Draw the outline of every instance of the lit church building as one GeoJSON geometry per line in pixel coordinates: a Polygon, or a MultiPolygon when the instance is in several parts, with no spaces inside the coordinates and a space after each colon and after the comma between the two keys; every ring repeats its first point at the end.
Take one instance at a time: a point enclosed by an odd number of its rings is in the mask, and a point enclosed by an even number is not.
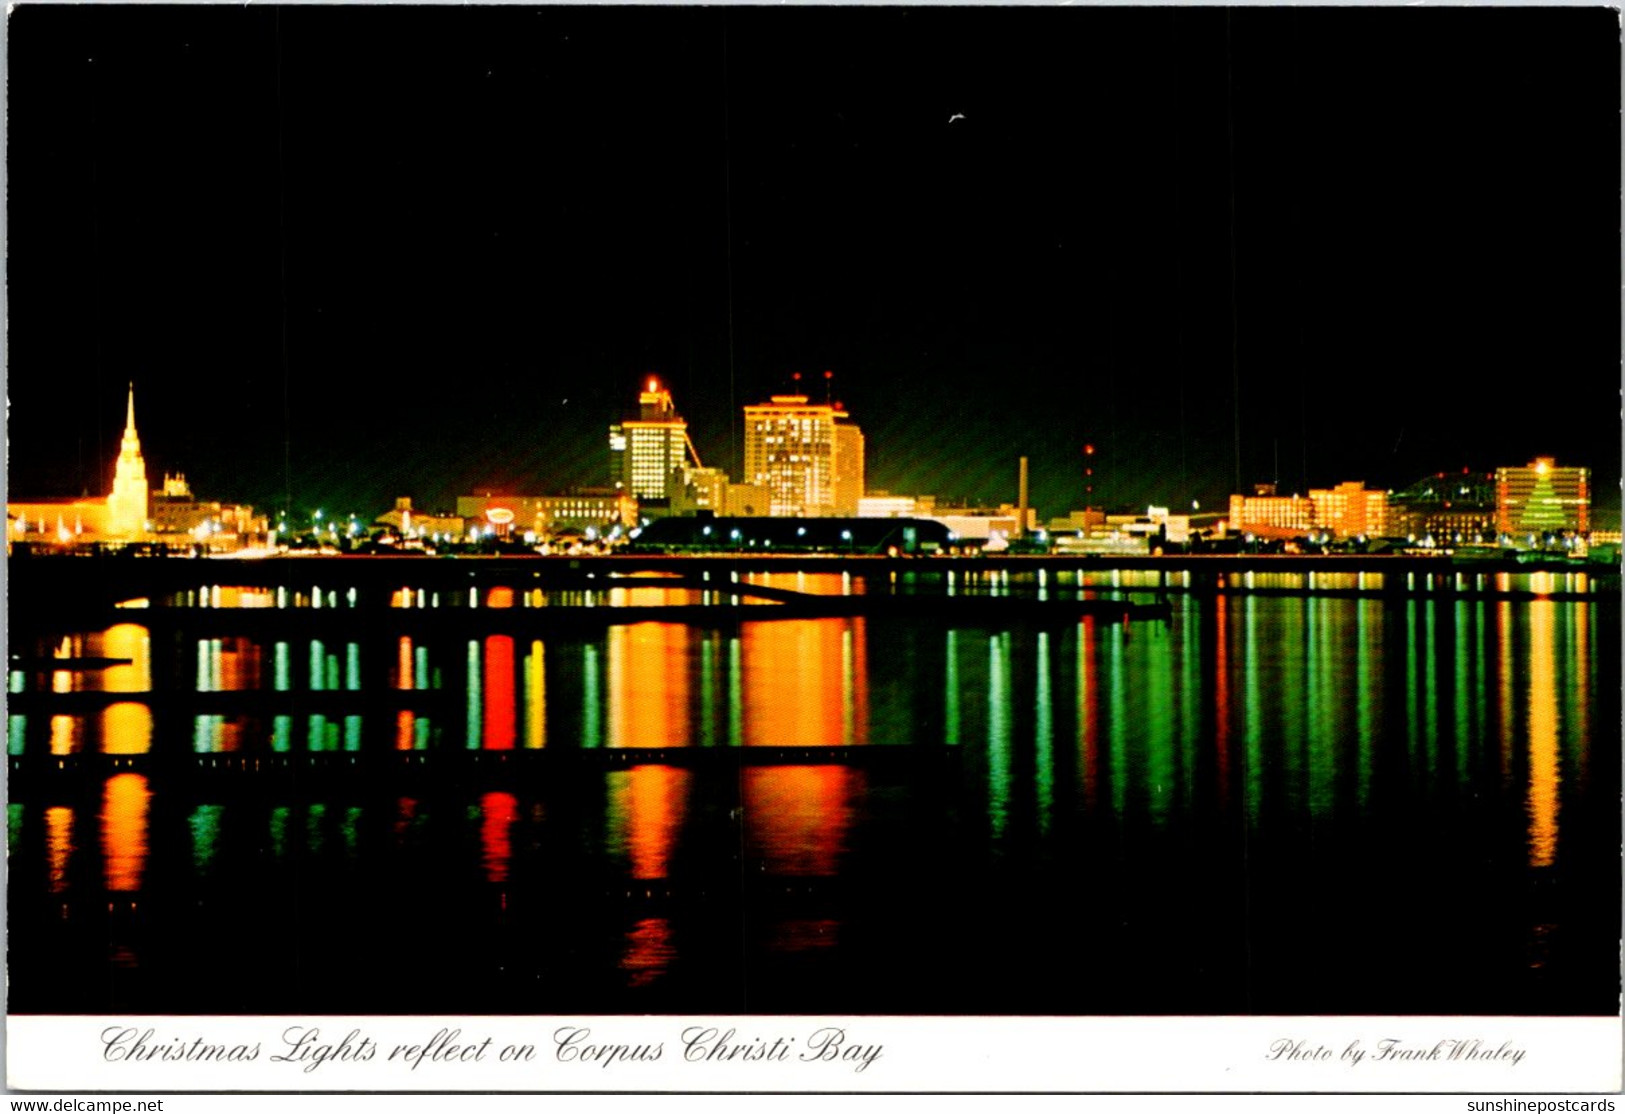
{"type": "Polygon", "coordinates": [[[162,493],[156,499],[148,486],[146,466],[135,424],[133,383],[128,396],[126,424],[109,494],[104,498],[7,501],[7,543],[73,544],[98,542],[127,543],[158,541],[207,542],[211,548],[234,548],[265,532],[265,519],[255,517],[251,508],[194,501],[183,476],[166,476],[162,493]]]}

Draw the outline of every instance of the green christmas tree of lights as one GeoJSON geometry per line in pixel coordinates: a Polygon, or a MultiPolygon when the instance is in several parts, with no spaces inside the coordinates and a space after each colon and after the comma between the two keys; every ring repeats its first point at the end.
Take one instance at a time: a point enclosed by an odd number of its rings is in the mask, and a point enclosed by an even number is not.
{"type": "Polygon", "coordinates": [[[1535,486],[1523,509],[1519,519],[1520,530],[1537,534],[1561,532],[1567,525],[1561,501],[1555,491],[1549,474],[1543,471],[1537,473],[1535,486]]]}

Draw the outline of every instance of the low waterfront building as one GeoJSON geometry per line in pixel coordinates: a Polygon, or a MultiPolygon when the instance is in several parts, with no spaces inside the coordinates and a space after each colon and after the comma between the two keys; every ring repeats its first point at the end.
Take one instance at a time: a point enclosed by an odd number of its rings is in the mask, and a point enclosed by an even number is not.
{"type": "Polygon", "coordinates": [[[604,534],[635,527],[638,523],[638,504],[625,489],[581,488],[567,494],[530,496],[487,494],[458,496],[456,507],[458,517],[466,522],[470,533],[477,530],[483,536],[547,539],[561,533],[604,534]]]}
{"type": "Polygon", "coordinates": [[[929,520],[819,517],[795,519],[782,517],[715,517],[703,516],[661,519],[641,528],[630,544],[638,550],[707,552],[784,553],[824,552],[838,554],[925,553],[948,547],[954,541],[945,525],[929,520]]]}

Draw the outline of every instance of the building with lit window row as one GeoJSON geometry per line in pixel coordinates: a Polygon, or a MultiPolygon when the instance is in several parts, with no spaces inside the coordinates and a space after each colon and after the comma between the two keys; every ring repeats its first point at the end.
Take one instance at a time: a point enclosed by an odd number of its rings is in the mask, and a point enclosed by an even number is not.
{"type": "Polygon", "coordinates": [[[612,481],[639,500],[672,500],[683,482],[682,471],[691,463],[697,468],[700,463],[688,434],[686,421],[676,411],[671,394],[656,377],[651,376],[639,396],[638,415],[609,426],[612,481]]]}
{"type": "Polygon", "coordinates": [[[1252,496],[1234,495],[1230,497],[1229,530],[1265,538],[1292,538],[1321,532],[1339,538],[1383,536],[1388,528],[1387,495],[1386,491],[1367,489],[1361,482],[1351,481],[1326,489],[1313,489],[1306,495],[1277,495],[1273,484],[1256,485],[1252,496]]]}
{"type": "Polygon", "coordinates": [[[1421,479],[1408,487],[1389,496],[1389,532],[1393,536],[1438,542],[1478,544],[1494,541],[1498,533],[1494,475],[1464,469],[1459,473],[1440,472],[1421,479]]]}
{"type": "Polygon", "coordinates": [[[585,488],[569,494],[533,496],[505,495],[467,495],[456,498],[456,513],[468,526],[470,533],[477,529],[484,536],[538,540],[550,538],[562,532],[605,534],[621,529],[629,529],[637,525],[637,502],[623,489],[599,489],[585,488]]]}
{"type": "Polygon", "coordinates": [[[767,514],[777,517],[856,516],[864,485],[864,441],[861,433],[839,402],[812,403],[806,395],[773,395],[768,403],[744,406],[745,440],[744,483],[761,488],[767,495],[767,514]]]}
{"type": "Polygon", "coordinates": [[[1531,538],[1538,540],[1548,535],[1573,534],[1585,535],[1590,530],[1590,491],[1589,470],[1581,467],[1559,467],[1553,458],[1541,457],[1522,467],[1504,467],[1496,469],[1496,521],[1498,533],[1515,541],[1531,538]]]}

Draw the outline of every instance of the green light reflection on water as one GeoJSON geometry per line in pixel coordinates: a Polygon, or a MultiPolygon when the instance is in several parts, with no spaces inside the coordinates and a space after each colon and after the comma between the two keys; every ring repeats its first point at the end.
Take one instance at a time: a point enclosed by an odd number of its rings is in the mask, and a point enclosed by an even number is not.
{"type": "Polygon", "coordinates": [[[945,704],[945,743],[955,747],[961,744],[959,667],[958,658],[958,632],[950,628],[946,635],[946,668],[944,700],[945,704]]]}
{"type": "Polygon", "coordinates": [[[192,858],[195,869],[200,872],[208,872],[216,858],[220,828],[225,806],[220,804],[204,804],[194,809],[188,818],[188,827],[190,831],[192,848],[192,858]]]}
{"type": "Polygon", "coordinates": [[[284,641],[277,641],[274,647],[274,690],[280,692],[290,691],[290,677],[289,644],[284,641]]]}
{"type": "Polygon", "coordinates": [[[1054,738],[1051,687],[1050,636],[1047,631],[1040,631],[1037,636],[1035,743],[1037,767],[1036,774],[1038,801],[1038,822],[1041,833],[1049,830],[1054,801],[1054,738]]]}
{"type": "Polygon", "coordinates": [[[358,830],[362,810],[360,806],[351,806],[346,809],[341,826],[341,836],[344,843],[346,859],[353,862],[357,857],[358,851],[358,830]]]}
{"type": "Polygon", "coordinates": [[[700,746],[713,748],[716,744],[716,662],[715,635],[706,631],[700,639],[700,746]]]}
{"type": "Polygon", "coordinates": [[[1241,730],[1245,749],[1245,810],[1249,825],[1255,827],[1259,825],[1263,791],[1263,771],[1260,679],[1264,671],[1258,657],[1256,598],[1249,593],[1242,604],[1243,638],[1245,656],[1242,667],[1245,680],[1241,730]]]}
{"type": "Polygon", "coordinates": [[[467,749],[478,749],[481,744],[482,730],[482,686],[480,648],[478,640],[471,640],[467,642],[466,661],[466,692],[467,700],[465,745],[467,749]]]}
{"type": "Polygon", "coordinates": [[[729,745],[733,747],[743,746],[742,650],[740,638],[736,635],[730,635],[728,641],[728,699],[729,719],[728,723],[729,745]]]}
{"type": "Polygon", "coordinates": [[[1367,804],[1374,760],[1374,750],[1375,688],[1373,678],[1373,638],[1380,654],[1380,603],[1362,600],[1355,603],[1356,629],[1356,703],[1355,716],[1358,751],[1357,798],[1362,814],[1367,804]],[[1376,615],[1379,623],[1368,624],[1367,615],[1376,615]]]}
{"type": "Polygon", "coordinates": [[[290,810],[289,806],[276,806],[271,811],[269,821],[269,833],[273,857],[279,860],[285,859],[287,855],[287,845],[290,810]]]}
{"type": "Polygon", "coordinates": [[[218,727],[222,717],[204,714],[194,716],[194,752],[200,754],[215,752],[218,727]]]}
{"type": "Polygon", "coordinates": [[[1129,715],[1127,693],[1127,667],[1125,661],[1124,644],[1127,634],[1122,624],[1114,624],[1109,627],[1106,638],[1109,661],[1110,685],[1107,733],[1108,766],[1111,783],[1113,814],[1121,820],[1125,814],[1128,784],[1127,739],[1129,715]]]}
{"type": "Polygon", "coordinates": [[[1158,624],[1145,624],[1144,644],[1145,666],[1144,670],[1145,688],[1144,716],[1146,724],[1144,773],[1147,809],[1153,824],[1160,826],[1166,822],[1171,803],[1177,791],[1174,757],[1174,718],[1172,694],[1172,655],[1169,634],[1158,624]]]}
{"type": "Polygon", "coordinates": [[[24,816],[23,806],[15,801],[7,804],[8,826],[8,853],[15,854],[19,843],[24,816]]]}
{"type": "Polygon", "coordinates": [[[1179,757],[1182,774],[1181,803],[1187,810],[1194,806],[1196,794],[1196,775],[1199,759],[1199,742],[1202,731],[1200,716],[1202,684],[1199,661],[1202,632],[1202,618],[1198,600],[1187,594],[1181,597],[1181,628],[1185,633],[1180,659],[1180,678],[1179,757]]]}
{"type": "Polygon", "coordinates": [[[276,715],[273,720],[272,749],[278,753],[287,753],[291,748],[291,715],[276,715]]]}
{"type": "Polygon", "coordinates": [[[1011,785],[1011,745],[1009,632],[1001,632],[989,636],[988,731],[988,766],[989,814],[995,838],[1002,836],[1007,823],[1011,785]]]}
{"type": "Polygon", "coordinates": [[[1413,598],[1406,601],[1405,673],[1406,683],[1406,743],[1411,762],[1415,764],[1419,735],[1419,696],[1417,680],[1418,662],[1417,603],[1413,598]]]}
{"type": "Polygon", "coordinates": [[[602,746],[602,709],[601,704],[599,651],[596,644],[588,643],[583,646],[583,678],[582,747],[595,748],[602,746]]]}
{"type": "Polygon", "coordinates": [[[309,651],[310,691],[321,691],[324,687],[325,674],[324,659],[325,655],[323,643],[318,640],[311,640],[309,651]]]}
{"type": "Polygon", "coordinates": [[[307,805],[305,821],[305,839],[307,851],[313,856],[321,852],[325,842],[325,836],[322,829],[326,816],[327,804],[318,802],[307,805]]]}
{"type": "Polygon", "coordinates": [[[346,646],[345,675],[345,687],[347,691],[359,691],[361,687],[361,671],[359,642],[348,642],[346,646]]]}
{"type": "Polygon", "coordinates": [[[1437,775],[1439,742],[1438,705],[1438,683],[1435,628],[1436,602],[1429,598],[1423,605],[1425,612],[1425,652],[1423,657],[1424,677],[1425,743],[1426,769],[1429,787],[1434,786],[1437,775]]]}
{"type": "Polygon", "coordinates": [[[18,756],[24,753],[26,739],[27,717],[21,714],[11,714],[8,718],[8,754],[12,756],[18,756]]]}
{"type": "Polygon", "coordinates": [[[1472,643],[1477,640],[1480,632],[1470,623],[1468,604],[1458,599],[1454,605],[1454,664],[1453,711],[1455,770],[1457,785],[1465,786],[1468,767],[1468,755],[1472,733],[1470,704],[1468,700],[1472,643]]]}
{"type": "Polygon", "coordinates": [[[1307,614],[1305,682],[1306,700],[1307,798],[1311,816],[1329,810],[1335,804],[1336,736],[1333,725],[1342,712],[1344,697],[1332,647],[1333,627],[1328,606],[1331,601],[1324,598],[1304,598],[1298,602],[1307,614]]]}

